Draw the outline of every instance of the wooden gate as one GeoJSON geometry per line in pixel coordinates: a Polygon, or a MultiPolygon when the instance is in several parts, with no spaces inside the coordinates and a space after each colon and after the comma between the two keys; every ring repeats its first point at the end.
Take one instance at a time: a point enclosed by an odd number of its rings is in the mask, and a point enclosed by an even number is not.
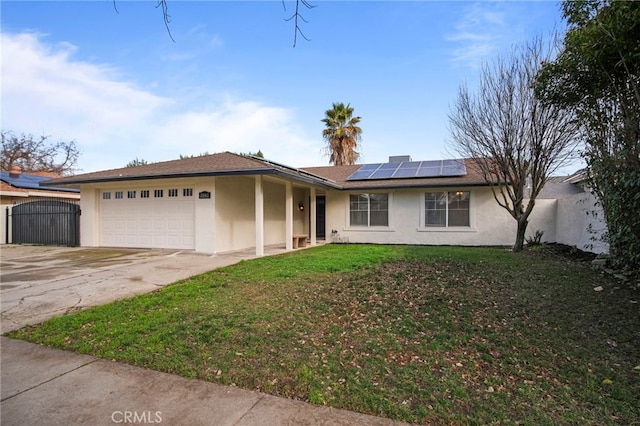
{"type": "Polygon", "coordinates": [[[80,206],[74,203],[60,200],[38,200],[14,205],[11,212],[12,244],[37,244],[75,247],[80,245],[80,206]]]}

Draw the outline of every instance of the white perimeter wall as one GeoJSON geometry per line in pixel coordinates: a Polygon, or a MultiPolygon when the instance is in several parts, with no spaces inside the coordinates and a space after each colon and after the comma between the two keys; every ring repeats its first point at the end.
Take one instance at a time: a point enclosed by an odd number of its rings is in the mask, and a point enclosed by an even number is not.
{"type": "MultiPolygon", "coordinates": [[[[0,244],[5,244],[7,240],[6,229],[6,221],[7,207],[10,213],[14,204],[1,204],[0,207],[0,244]]],[[[9,236],[11,239],[11,227],[8,231],[9,232],[9,236]]]]}
{"type": "Polygon", "coordinates": [[[602,241],[602,237],[607,229],[602,208],[596,204],[596,199],[590,192],[576,194],[569,197],[558,200],[557,231],[556,242],[575,246],[579,249],[596,253],[606,253],[610,250],[608,244],[602,241]]]}

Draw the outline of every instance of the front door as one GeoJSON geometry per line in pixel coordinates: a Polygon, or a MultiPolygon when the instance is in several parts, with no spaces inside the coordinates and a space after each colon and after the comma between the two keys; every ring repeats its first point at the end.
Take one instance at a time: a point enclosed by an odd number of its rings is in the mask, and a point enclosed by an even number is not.
{"type": "Polygon", "coordinates": [[[326,235],[325,230],[325,211],[326,213],[325,205],[326,199],[325,201],[325,196],[316,196],[316,238],[321,239],[325,239],[326,235]]]}

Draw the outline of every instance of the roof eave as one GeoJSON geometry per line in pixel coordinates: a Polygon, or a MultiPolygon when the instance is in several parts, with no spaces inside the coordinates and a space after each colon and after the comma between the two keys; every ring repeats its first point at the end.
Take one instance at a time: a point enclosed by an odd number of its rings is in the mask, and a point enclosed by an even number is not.
{"type": "Polygon", "coordinates": [[[503,185],[501,184],[492,184],[485,182],[473,182],[465,183],[461,182],[455,183],[450,182],[448,183],[426,184],[419,183],[406,185],[386,185],[364,186],[346,186],[341,188],[346,191],[361,190],[379,190],[402,189],[431,188],[467,187],[488,187],[494,185],[503,185]]]}
{"type": "Polygon", "coordinates": [[[196,177],[219,176],[265,175],[277,173],[272,169],[245,169],[241,170],[212,171],[200,172],[176,173],[146,175],[124,176],[114,176],[98,178],[90,178],[75,180],[69,180],[61,183],[54,180],[41,182],[40,186],[52,186],[90,184],[94,183],[117,182],[129,181],[150,180],[173,178],[191,178],[196,177]]]}

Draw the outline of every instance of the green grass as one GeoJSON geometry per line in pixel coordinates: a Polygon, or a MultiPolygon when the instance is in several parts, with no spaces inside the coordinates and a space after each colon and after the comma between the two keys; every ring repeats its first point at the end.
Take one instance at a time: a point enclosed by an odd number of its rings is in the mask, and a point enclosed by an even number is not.
{"type": "Polygon", "coordinates": [[[503,249],[348,245],[329,245],[283,255],[247,261],[188,279],[152,293],[67,315],[14,333],[10,336],[180,375],[411,422],[435,424],[640,424],[640,294],[594,271],[585,263],[573,262],[543,250],[515,254],[503,249]]]}

